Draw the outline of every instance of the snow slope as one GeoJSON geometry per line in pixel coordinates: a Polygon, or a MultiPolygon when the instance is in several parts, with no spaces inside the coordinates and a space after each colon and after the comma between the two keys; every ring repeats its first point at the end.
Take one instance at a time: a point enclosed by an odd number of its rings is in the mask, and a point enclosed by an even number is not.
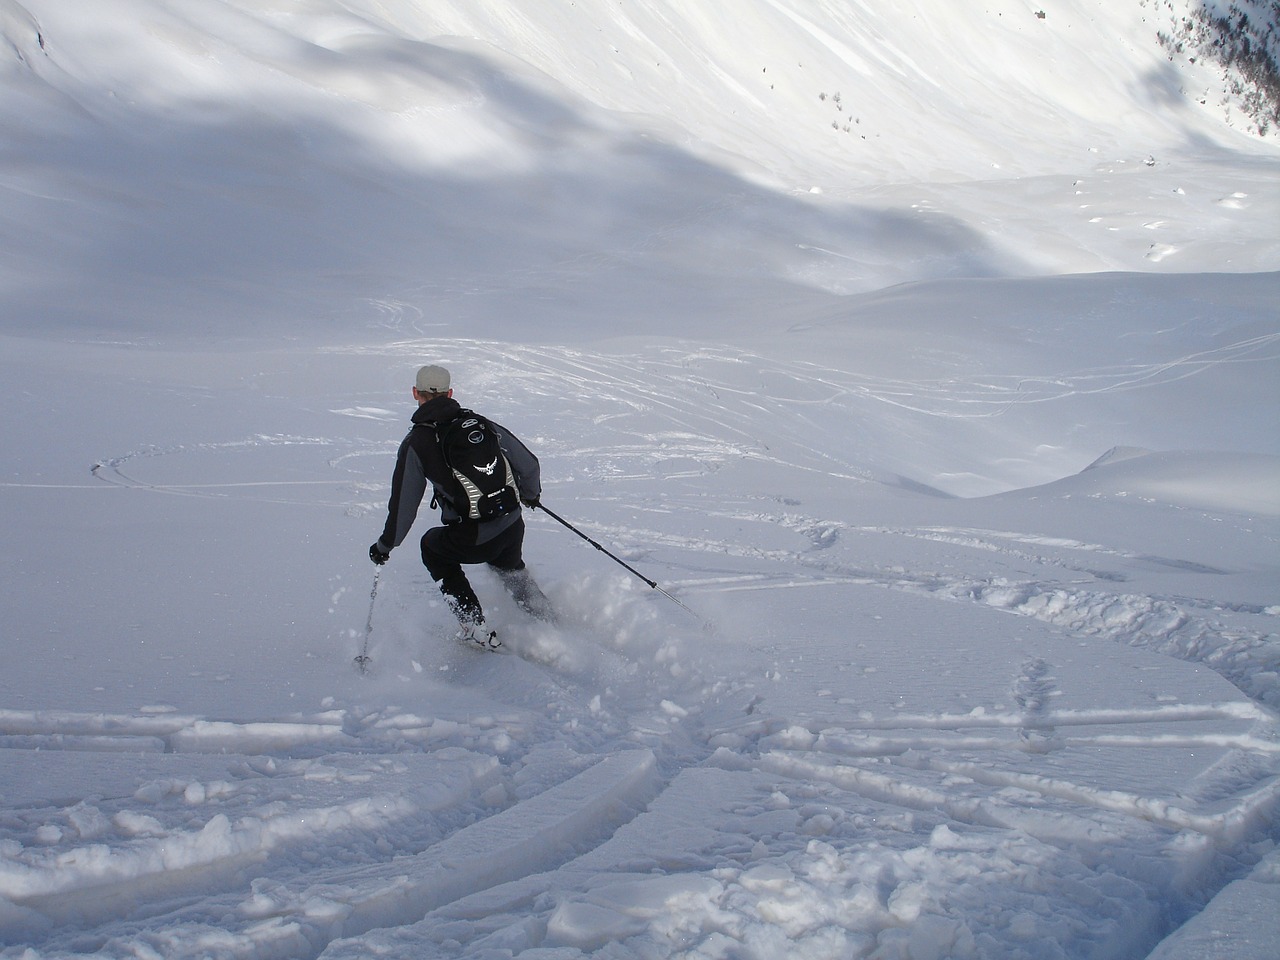
{"type": "Polygon", "coordinates": [[[1220,80],[1210,64],[1171,62],[1153,35],[1188,7],[1131,2],[865,4],[751,0],[724,14],[670,1],[0,0],[0,366],[6,386],[0,528],[0,957],[640,957],[1111,958],[1268,957],[1276,938],[1280,569],[1280,159],[1274,142],[1231,126],[1202,91],[1220,80]],[[484,570],[473,581],[514,656],[465,650],[409,544],[375,577],[364,556],[380,527],[415,368],[448,364],[462,399],[514,428],[542,458],[546,504],[675,595],[685,611],[537,512],[528,517],[527,559],[563,617],[556,626],[526,620],[484,570]],[[351,660],[366,644],[374,667],[361,677],[351,660]]]}

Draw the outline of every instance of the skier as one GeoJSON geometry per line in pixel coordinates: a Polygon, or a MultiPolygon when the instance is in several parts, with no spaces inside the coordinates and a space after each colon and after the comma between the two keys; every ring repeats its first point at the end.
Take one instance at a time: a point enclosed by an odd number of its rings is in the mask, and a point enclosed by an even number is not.
{"type": "Polygon", "coordinates": [[[442,525],[428,530],[421,539],[422,560],[459,622],[458,639],[492,649],[502,646],[495,632],[486,626],[481,605],[461,565],[486,563],[495,570],[517,603],[529,613],[544,620],[552,617],[549,602],[529,573],[521,556],[525,528],[519,504],[537,508],[541,490],[539,461],[512,432],[498,424],[472,416],[453,397],[449,370],[435,364],[420,368],[411,392],[418,406],[412,417],[413,426],[398,448],[386,523],[381,537],[370,547],[370,558],[376,565],[384,564],[409,533],[429,482],[433,491],[432,507],[440,507],[442,525]],[[511,509],[490,519],[473,519],[463,491],[454,480],[454,465],[447,461],[440,437],[453,429],[455,420],[470,426],[478,422],[493,429],[519,495],[511,498],[511,509]]]}

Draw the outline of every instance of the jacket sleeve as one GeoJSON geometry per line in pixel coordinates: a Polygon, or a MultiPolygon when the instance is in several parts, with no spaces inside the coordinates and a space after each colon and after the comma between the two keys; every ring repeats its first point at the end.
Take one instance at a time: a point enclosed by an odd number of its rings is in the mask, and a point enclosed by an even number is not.
{"type": "Polygon", "coordinates": [[[389,552],[403,542],[414,522],[426,489],[427,482],[421,459],[407,436],[399,448],[393,477],[386,524],[379,542],[389,552]]]}
{"type": "Polygon", "coordinates": [[[540,466],[538,459],[513,433],[499,424],[493,423],[498,435],[499,445],[516,475],[516,481],[521,497],[526,500],[537,500],[541,495],[540,466]]]}

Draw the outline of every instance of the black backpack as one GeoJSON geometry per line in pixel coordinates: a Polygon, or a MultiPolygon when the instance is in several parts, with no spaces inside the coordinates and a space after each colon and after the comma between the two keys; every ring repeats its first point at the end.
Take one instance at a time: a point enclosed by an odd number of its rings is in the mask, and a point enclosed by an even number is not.
{"type": "Polygon", "coordinates": [[[437,425],[436,432],[443,458],[453,477],[452,489],[446,488],[444,492],[461,518],[475,521],[491,520],[519,510],[519,497],[514,472],[500,448],[496,431],[488,420],[464,408],[453,420],[437,425]]]}

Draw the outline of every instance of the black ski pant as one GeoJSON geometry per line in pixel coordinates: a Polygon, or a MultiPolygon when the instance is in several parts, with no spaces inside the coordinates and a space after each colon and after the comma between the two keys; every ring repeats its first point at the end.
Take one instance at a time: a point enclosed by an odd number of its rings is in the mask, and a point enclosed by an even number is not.
{"type": "Polygon", "coordinates": [[[431,528],[422,538],[421,545],[423,562],[433,580],[438,582],[448,604],[461,622],[483,623],[481,604],[463,570],[462,565],[486,563],[498,572],[504,584],[520,605],[529,608],[531,592],[546,601],[537,586],[527,574],[522,556],[522,548],[525,529],[523,518],[517,518],[516,522],[490,540],[479,544],[475,542],[475,527],[466,523],[431,528]]]}

